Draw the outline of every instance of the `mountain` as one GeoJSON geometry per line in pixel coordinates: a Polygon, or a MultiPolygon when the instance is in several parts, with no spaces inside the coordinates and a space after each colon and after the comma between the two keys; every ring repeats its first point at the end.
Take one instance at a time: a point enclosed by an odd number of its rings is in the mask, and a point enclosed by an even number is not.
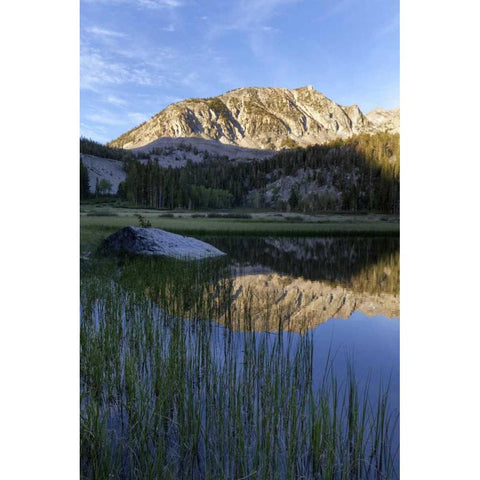
{"type": "Polygon", "coordinates": [[[369,112],[366,116],[371,126],[370,128],[375,132],[375,129],[380,128],[385,132],[390,133],[399,133],[400,125],[400,109],[398,108],[394,110],[386,110],[380,107],[369,112]]]}
{"type": "Polygon", "coordinates": [[[144,147],[162,137],[194,137],[252,149],[275,150],[323,143],[340,138],[347,138],[355,134],[384,132],[395,133],[399,131],[399,109],[391,111],[376,109],[365,116],[357,105],[344,107],[331,100],[310,86],[295,89],[275,88],[259,88],[249,87],[232,90],[216,97],[189,99],[170,105],[147,121],[112,141],[108,146],[129,149],[144,147]]]}

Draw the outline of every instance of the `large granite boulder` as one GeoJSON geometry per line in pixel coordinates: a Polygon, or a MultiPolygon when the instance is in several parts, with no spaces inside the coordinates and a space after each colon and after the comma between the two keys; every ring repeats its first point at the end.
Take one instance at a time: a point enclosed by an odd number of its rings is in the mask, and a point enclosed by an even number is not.
{"type": "Polygon", "coordinates": [[[225,253],[210,245],[197,239],[168,232],[160,229],[150,228],[142,228],[131,226],[127,226],[106,238],[102,245],[102,250],[107,252],[122,253],[151,256],[163,256],[189,260],[196,260],[226,255],[225,253]]]}

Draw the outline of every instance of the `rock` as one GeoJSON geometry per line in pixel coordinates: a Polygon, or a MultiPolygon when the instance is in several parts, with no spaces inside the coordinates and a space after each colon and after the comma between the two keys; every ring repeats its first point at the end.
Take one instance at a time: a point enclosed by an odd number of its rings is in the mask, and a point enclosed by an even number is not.
{"type": "Polygon", "coordinates": [[[390,133],[399,133],[400,129],[400,112],[399,108],[392,110],[386,110],[380,107],[373,110],[366,115],[366,117],[372,127],[368,133],[378,131],[382,131],[390,133]]]}
{"type": "Polygon", "coordinates": [[[147,151],[154,146],[153,142],[160,138],[170,138],[187,137],[215,140],[224,144],[253,149],[272,150],[323,143],[361,133],[389,132],[394,133],[399,129],[399,110],[389,111],[379,109],[365,116],[357,105],[347,107],[341,106],[310,86],[295,89],[275,88],[255,88],[251,87],[235,89],[213,98],[191,98],[168,106],[149,120],[109,143],[110,146],[147,151]]]}
{"type": "Polygon", "coordinates": [[[102,245],[102,250],[106,252],[124,253],[149,256],[163,256],[188,260],[198,260],[202,259],[222,256],[226,254],[211,245],[194,238],[186,237],[159,229],[151,228],[142,228],[131,226],[127,226],[106,238],[102,245]]]}
{"type": "MultiPolygon", "coordinates": [[[[185,166],[189,160],[194,163],[204,162],[206,158],[222,156],[226,157],[230,160],[242,160],[263,159],[268,158],[274,155],[275,151],[246,148],[233,145],[226,144],[214,139],[207,139],[195,137],[160,137],[148,144],[131,150],[135,154],[145,154],[149,155],[162,166],[167,167],[177,168],[185,166]]],[[[139,160],[145,162],[145,159],[139,160]]]]}

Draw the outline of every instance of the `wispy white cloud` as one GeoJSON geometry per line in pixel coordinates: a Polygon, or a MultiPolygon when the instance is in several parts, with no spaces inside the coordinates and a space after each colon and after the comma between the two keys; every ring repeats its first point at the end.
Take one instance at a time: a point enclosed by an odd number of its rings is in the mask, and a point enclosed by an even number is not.
{"type": "Polygon", "coordinates": [[[121,114],[104,109],[97,109],[93,112],[84,115],[85,119],[98,125],[115,126],[121,126],[121,127],[142,123],[150,118],[145,112],[134,112],[122,111],[121,114]]]}
{"type": "Polygon", "coordinates": [[[80,0],[84,3],[92,3],[115,4],[129,4],[135,6],[143,7],[153,9],[170,9],[177,8],[183,6],[183,2],[179,0],[80,0]]]}
{"type": "Polygon", "coordinates": [[[147,106],[151,109],[155,109],[152,113],[156,113],[166,106],[170,104],[178,102],[185,99],[182,97],[178,97],[170,95],[163,93],[155,92],[153,93],[139,93],[136,98],[139,106],[147,106]]]}
{"type": "Polygon", "coordinates": [[[124,100],[113,95],[109,95],[106,100],[109,103],[113,105],[120,106],[125,106],[129,103],[128,102],[124,100]]]}
{"type": "Polygon", "coordinates": [[[279,29],[271,25],[275,17],[281,13],[283,8],[295,4],[300,3],[304,0],[241,0],[235,6],[228,17],[219,22],[213,23],[206,37],[212,41],[224,35],[235,31],[246,36],[247,40],[254,55],[258,58],[270,58],[268,44],[271,40],[271,34],[279,32],[279,29]]]}
{"type": "Polygon", "coordinates": [[[234,12],[234,26],[239,29],[244,30],[250,30],[270,19],[279,13],[279,9],[284,6],[302,2],[302,0],[264,0],[260,1],[256,0],[241,0],[234,12]]]}
{"type": "Polygon", "coordinates": [[[80,122],[80,133],[82,137],[94,139],[102,143],[106,143],[111,140],[105,127],[96,123],[92,124],[90,123],[80,122]]]}
{"type": "Polygon", "coordinates": [[[177,0],[137,0],[138,4],[147,8],[156,9],[163,9],[167,8],[171,9],[180,7],[184,4],[177,0]]]}
{"type": "Polygon", "coordinates": [[[91,34],[103,37],[121,37],[123,38],[127,36],[123,33],[119,32],[98,27],[94,26],[90,27],[86,27],[85,31],[91,34]]]}
{"type": "Polygon", "coordinates": [[[115,56],[121,61],[127,60],[147,67],[151,67],[157,70],[162,68],[162,65],[169,65],[178,58],[178,52],[174,49],[167,46],[150,45],[137,42],[139,43],[130,43],[127,45],[110,46],[109,51],[110,54],[115,56]]]}
{"type": "Polygon", "coordinates": [[[143,86],[147,86],[161,83],[159,78],[155,78],[147,69],[130,65],[119,61],[107,59],[102,52],[87,46],[82,46],[81,50],[80,67],[80,84],[82,89],[93,90],[98,90],[99,87],[106,85],[134,84],[143,86]]]}
{"type": "Polygon", "coordinates": [[[279,29],[277,28],[266,25],[264,25],[261,27],[264,32],[279,32],[279,29]]]}
{"type": "Polygon", "coordinates": [[[351,6],[359,0],[330,0],[322,3],[321,16],[316,20],[319,22],[323,22],[331,18],[344,13],[344,12],[348,11],[351,6]]]}
{"type": "Polygon", "coordinates": [[[174,24],[171,24],[167,25],[168,26],[162,28],[163,31],[169,32],[173,32],[177,29],[176,28],[174,24]]]}
{"type": "Polygon", "coordinates": [[[234,30],[246,32],[252,32],[262,28],[263,24],[268,21],[279,13],[281,7],[303,2],[300,0],[241,0],[230,10],[230,14],[222,22],[212,26],[210,33],[211,37],[221,36],[224,32],[228,32],[234,30]]]}
{"type": "Polygon", "coordinates": [[[111,112],[104,110],[94,112],[85,115],[85,119],[96,124],[99,124],[111,126],[122,126],[126,123],[125,119],[118,115],[111,112]]]}
{"type": "Polygon", "coordinates": [[[129,123],[132,122],[138,124],[142,123],[150,118],[149,116],[144,113],[138,112],[131,112],[127,114],[128,120],[129,118],[129,123]]]}

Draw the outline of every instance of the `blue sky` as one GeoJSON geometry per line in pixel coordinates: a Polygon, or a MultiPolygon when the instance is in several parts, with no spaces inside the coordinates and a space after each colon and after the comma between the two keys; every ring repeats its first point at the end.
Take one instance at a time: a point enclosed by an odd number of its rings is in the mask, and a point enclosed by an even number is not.
{"type": "Polygon", "coordinates": [[[376,107],[396,108],[399,104],[399,0],[233,0],[226,2],[207,0],[81,0],[80,28],[81,114],[80,123],[81,135],[102,142],[111,140],[149,118],[171,103],[187,98],[215,96],[235,88],[246,86],[269,86],[293,88],[310,85],[341,105],[358,104],[364,113],[376,107]]]}

